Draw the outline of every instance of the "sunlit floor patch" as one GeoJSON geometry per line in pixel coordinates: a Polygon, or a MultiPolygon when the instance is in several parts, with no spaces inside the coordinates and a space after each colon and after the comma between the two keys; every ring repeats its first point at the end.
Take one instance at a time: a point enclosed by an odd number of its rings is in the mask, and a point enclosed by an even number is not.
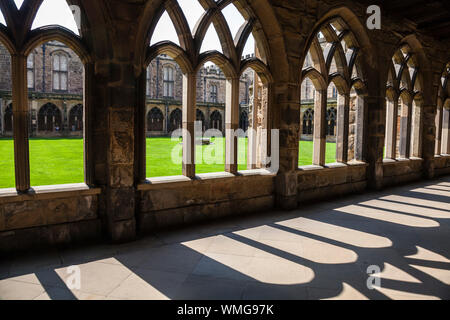
{"type": "Polygon", "coordinates": [[[323,299],[326,300],[368,300],[368,298],[350,285],[344,282],[342,291],[336,296],[334,297],[323,299]]]}
{"type": "Polygon", "coordinates": [[[379,277],[381,280],[381,287],[383,284],[383,279],[387,279],[406,282],[417,283],[421,283],[421,281],[410,275],[406,272],[388,263],[384,263],[384,267],[380,273],[378,273],[372,274],[372,277],[379,277]]]}
{"type": "Polygon", "coordinates": [[[411,264],[410,265],[410,266],[419,270],[438,280],[447,285],[450,285],[450,270],[446,269],[441,269],[428,267],[411,264]]]}
{"type": "Polygon", "coordinates": [[[293,228],[293,229],[320,236],[324,238],[331,239],[343,243],[358,247],[371,248],[377,248],[388,247],[392,245],[392,243],[388,238],[357,230],[339,226],[330,223],[326,223],[302,217],[276,223],[282,226],[293,228]]]}
{"type": "Polygon", "coordinates": [[[450,197],[450,192],[446,191],[438,190],[425,187],[426,188],[419,188],[411,190],[413,192],[422,193],[426,194],[437,195],[446,197],[450,197]]]}
{"type": "Polygon", "coordinates": [[[374,289],[377,290],[386,296],[390,299],[395,300],[439,300],[441,299],[435,296],[420,294],[409,292],[391,289],[390,288],[378,287],[374,286],[374,289]]]}
{"type": "Polygon", "coordinates": [[[384,196],[379,199],[384,200],[399,202],[407,204],[413,204],[417,206],[422,206],[432,208],[440,209],[448,211],[450,211],[450,203],[448,202],[443,202],[423,199],[411,197],[396,195],[387,195],[389,196],[384,196]]]}
{"type": "Polygon", "coordinates": [[[357,205],[351,205],[343,207],[334,209],[337,211],[360,216],[364,217],[378,220],[397,224],[406,226],[427,228],[432,227],[438,227],[439,223],[433,220],[422,218],[416,217],[409,215],[391,212],[391,211],[379,209],[375,209],[364,207],[357,205]]]}
{"type": "Polygon", "coordinates": [[[450,263],[450,260],[443,256],[439,254],[421,247],[420,246],[416,246],[417,250],[417,254],[407,256],[404,258],[408,258],[422,260],[439,262],[450,263]]]}
{"type": "Polygon", "coordinates": [[[450,211],[446,210],[431,209],[431,208],[427,209],[421,208],[423,207],[407,204],[403,204],[395,202],[390,201],[378,200],[368,200],[370,201],[361,202],[360,205],[364,205],[369,206],[376,208],[382,209],[391,210],[402,212],[407,214],[410,213],[430,218],[445,218],[450,219],[450,211]]]}

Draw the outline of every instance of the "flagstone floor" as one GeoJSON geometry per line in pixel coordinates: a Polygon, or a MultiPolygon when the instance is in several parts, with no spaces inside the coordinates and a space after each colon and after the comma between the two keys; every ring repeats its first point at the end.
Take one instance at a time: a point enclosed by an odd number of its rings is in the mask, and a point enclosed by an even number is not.
{"type": "Polygon", "coordinates": [[[0,300],[13,299],[290,299],[450,299],[450,176],[433,181],[425,182],[308,205],[291,212],[275,211],[230,219],[154,235],[134,242],[120,245],[103,244],[18,256],[0,261],[0,300]]]}

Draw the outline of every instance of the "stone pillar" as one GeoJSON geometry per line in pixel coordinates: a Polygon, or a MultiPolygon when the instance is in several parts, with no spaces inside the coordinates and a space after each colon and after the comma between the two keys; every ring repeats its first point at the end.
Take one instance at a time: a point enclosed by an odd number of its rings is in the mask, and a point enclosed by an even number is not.
{"type": "Polygon", "coordinates": [[[313,164],[322,166],[325,165],[326,139],[326,121],[327,99],[327,90],[315,90],[314,115],[314,121],[313,144],[313,164]]]}
{"type": "Polygon", "coordinates": [[[400,120],[400,130],[399,153],[399,157],[405,159],[410,158],[411,142],[411,132],[412,104],[411,100],[406,103],[402,101],[400,120]]]}
{"type": "Polygon", "coordinates": [[[196,100],[196,74],[194,73],[183,74],[183,104],[182,108],[183,128],[183,163],[182,167],[183,175],[191,178],[195,178],[195,135],[194,128],[196,116],[195,110],[196,100]]]}
{"type": "Polygon", "coordinates": [[[225,171],[231,173],[236,174],[238,170],[238,138],[236,131],[239,126],[239,78],[231,78],[226,80],[226,95],[225,118],[225,129],[226,148],[225,167],[225,171]]]}
{"type": "Polygon", "coordinates": [[[27,72],[26,68],[27,58],[25,55],[17,54],[11,55],[12,77],[13,107],[13,128],[14,142],[15,164],[15,172],[16,188],[18,192],[27,192],[30,188],[30,176],[29,153],[29,141],[28,126],[29,120],[28,99],[27,76],[27,72]]]}
{"type": "MultiPolygon", "coordinates": [[[[423,119],[421,101],[413,101],[412,106],[413,110],[412,111],[412,116],[411,139],[411,155],[418,158],[422,157],[422,145],[423,119]]],[[[434,152],[433,155],[434,157],[434,152]]]]}
{"type": "Polygon", "coordinates": [[[339,162],[346,163],[348,160],[348,152],[349,130],[349,108],[350,98],[348,94],[343,95],[339,94],[337,104],[337,132],[336,155],[336,161],[339,162]]]}
{"type": "Polygon", "coordinates": [[[387,112],[386,137],[386,158],[391,159],[396,159],[397,129],[398,107],[398,100],[396,99],[395,101],[387,100],[386,103],[387,112]]]}
{"type": "Polygon", "coordinates": [[[450,105],[449,107],[443,108],[442,131],[442,148],[441,150],[442,154],[450,155],[450,105]]]}
{"type": "Polygon", "coordinates": [[[435,130],[436,104],[430,105],[421,105],[421,137],[421,143],[420,147],[421,153],[421,157],[423,160],[423,173],[424,177],[430,179],[434,177],[435,139],[435,130]]]}
{"type": "Polygon", "coordinates": [[[442,139],[442,135],[443,115],[443,107],[442,100],[441,102],[439,98],[438,100],[438,105],[436,111],[435,123],[436,131],[435,153],[435,155],[440,155],[441,153],[442,144],[441,143],[442,139]]]}

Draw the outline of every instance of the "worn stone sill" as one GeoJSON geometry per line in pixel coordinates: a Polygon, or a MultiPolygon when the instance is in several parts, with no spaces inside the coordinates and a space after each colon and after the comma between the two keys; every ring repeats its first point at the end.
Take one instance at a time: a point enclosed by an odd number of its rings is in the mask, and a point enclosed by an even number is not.
{"type": "Polygon", "coordinates": [[[197,174],[194,179],[189,178],[185,176],[171,176],[161,177],[147,178],[145,183],[139,184],[136,188],[141,191],[146,190],[153,189],[155,185],[160,185],[164,184],[171,185],[176,185],[186,183],[191,183],[194,181],[204,181],[222,179],[230,179],[237,178],[241,176],[275,176],[276,174],[270,170],[264,169],[254,169],[250,170],[246,170],[238,171],[237,175],[227,172],[223,172],[205,173],[197,174]]]}
{"type": "Polygon", "coordinates": [[[393,165],[401,163],[409,163],[415,161],[416,161],[420,162],[424,160],[421,158],[415,157],[412,157],[408,158],[403,158],[389,159],[387,158],[383,159],[383,165],[393,165]]]}
{"type": "Polygon", "coordinates": [[[312,165],[300,166],[298,169],[301,171],[313,171],[318,170],[333,169],[350,167],[361,166],[368,166],[368,163],[367,163],[363,161],[350,161],[347,163],[338,163],[338,162],[326,164],[325,166],[316,165],[312,165]]]}
{"type": "Polygon", "coordinates": [[[101,188],[91,188],[83,183],[78,183],[76,184],[53,185],[47,186],[40,186],[31,188],[27,193],[19,193],[14,189],[0,189],[0,203],[15,202],[35,200],[53,199],[62,198],[81,196],[88,195],[97,195],[101,193],[101,188]]]}
{"type": "Polygon", "coordinates": [[[450,158],[450,154],[440,154],[438,155],[433,156],[436,158],[450,158]]]}

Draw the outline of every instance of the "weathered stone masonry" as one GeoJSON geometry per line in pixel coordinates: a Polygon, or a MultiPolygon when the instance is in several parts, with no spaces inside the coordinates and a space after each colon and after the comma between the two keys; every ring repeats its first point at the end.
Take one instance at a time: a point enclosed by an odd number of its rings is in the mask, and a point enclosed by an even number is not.
{"type": "MultiPolygon", "coordinates": [[[[367,30],[365,26],[367,1],[320,1],[238,0],[234,2],[248,22],[241,34],[252,31],[258,46],[256,58],[242,60],[239,51],[243,44],[236,45],[228,35],[220,11],[229,1],[201,1],[211,14],[206,14],[219,30],[224,54],[212,53],[205,57],[198,54],[201,38],[193,39],[186,24],[182,22],[180,9],[175,0],[109,1],[71,0],[82,8],[83,25],[80,39],[61,29],[52,27],[30,32],[31,23],[41,1],[25,1],[21,11],[14,11],[2,1],[0,6],[8,22],[8,33],[0,31],[0,39],[11,53],[14,119],[16,190],[0,190],[0,251],[10,251],[37,246],[60,245],[105,236],[114,241],[131,241],[138,235],[171,226],[178,226],[203,220],[279,207],[287,209],[297,208],[300,203],[313,200],[321,200],[374,188],[379,189],[396,184],[450,173],[448,70],[450,58],[449,35],[437,28],[428,28],[413,20],[426,19],[436,24],[431,16],[411,9],[408,17],[402,14],[407,3],[398,4],[395,11],[388,3],[383,11],[382,30],[367,30]],[[251,124],[260,128],[275,128],[280,130],[280,168],[276,174],[261,168],[238,173],[232,163],[227,164],[223,173],[196,175],[192,155],[192,140],[183,140],[185,154],[182,177],[145,179],[145,155],[146,65],[160,53],[169,54],[178,64],[183,73],[182,126],[192,133],[195,116],[196,68],[207,60],[219,65],[225,75],[228,89],[225,104],[225,126],[230,129],[238,127],[239,98],[238,94],[239,72],[250,65],[262,80],[255,83],[251,124]],[[26,57],[33,48],[49,39],[64,42],[80,57],[85,69],[85,185],[30,189],[28,154],[28,98],[26,82],[26,57]],[[326,90],[316,90],[314,121],[315,165],[298,169],[298,139],[301,131],[301,87],[303,63],[314,38],[322,27],[331,32],[328,23],[337,19],[355,36],[361,71],[360,113],[356,122],[355,161],[345,160],[345,144],[341,145],[340,162],[327,167],[323,163],[325,134],[326,90]],[[420,98],[420,124],[411,135],[418,137],[420,142],[405,159],[384,159],[388,110],[386,100],[392,57],[405,45],[409,46],[419,70],[420,98]],[[177,24],[181,47],[164,42],[148,48],[151,33],[162,10],[166,10],[177,24]],[[436,150],[436,140],[441,144],[441,150],[436,150]]],[[[342,123],[349,124],[350,114],[347,86],[351,75],[344,76],[342,81],[335,78],[345,99],[337,103],[342,123]]],[[[313,70],[309,74],[323,88],[328,84],[313,70]]],[[[227,148],[232,151],[235,139],[227,137],[227,148]]],[[[342,133],[352,128],[341,127],[337,139],[346,139],[342,133]]],[[[407,116],[404,121],[406,128],[412,124],[407,116]]],[[[401,94],[394,91],[395,98],[401,94]]]]}

